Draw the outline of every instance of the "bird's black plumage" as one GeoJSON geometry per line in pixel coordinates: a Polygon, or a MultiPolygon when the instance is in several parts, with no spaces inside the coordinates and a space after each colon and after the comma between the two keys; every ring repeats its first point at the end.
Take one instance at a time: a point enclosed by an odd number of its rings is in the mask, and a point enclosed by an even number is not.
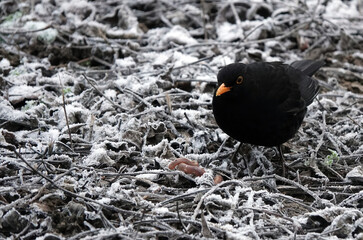
{"type": "Polygon", "coordinates": [[[269,63],[265,62],[261,62],[249,64],[236,63],[228,65],[221,69],[217,77],[219,86],[213,97],[213,112],[217,123],[222,130],[230,136],[239,141],[256,145],[269,146],[278,146],[285,142],[294,136],[301,124],[306,113],[308,105],[312,103],[318,92],[319,88],[317,81],[311,77],[320,67],[324,65],[324,61],[305,60],[294,62],[290,65],[285,64],[278,62],[269,63]]]}

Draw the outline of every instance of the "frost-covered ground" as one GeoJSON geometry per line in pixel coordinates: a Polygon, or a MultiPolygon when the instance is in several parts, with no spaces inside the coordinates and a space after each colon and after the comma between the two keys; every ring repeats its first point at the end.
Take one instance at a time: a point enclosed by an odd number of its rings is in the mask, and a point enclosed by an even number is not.
{"type": "Polygon", "coordinates": [[[363,130],[363,36],[363,4],[362,0],[302,1],[223,1],[111,0],[76,0],[0,1],[0,238],[19,239],[200,239],[204,238],[237,239],[363,239],[363,130]],[[216,74],[221,67],[233,62],[278,61],[289,63],[301,59],[324,59],[327,63],[316,75],[322,90],[310,107],[303,124],[295,138],[285,143],[283,148],[289,171],[284,178],[276,149],[245,144],[237,155],[238,163],[232,163],[231,159],[238,143],[222,132],[216,125],[211,108],[212,95],[216,85],[216,74]],[[206,172],[200,178],[167,167],[173,160],[182,157],[197,161],[206,172]],[[224,180],[216,186],[213,179],[218,173],[224,180]]]}

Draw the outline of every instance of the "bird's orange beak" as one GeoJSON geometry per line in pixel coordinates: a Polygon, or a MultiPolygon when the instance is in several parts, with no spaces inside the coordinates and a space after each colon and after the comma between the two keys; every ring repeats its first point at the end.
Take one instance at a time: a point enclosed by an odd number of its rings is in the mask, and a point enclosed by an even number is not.
{"type": "Polygon", "coordinates": [[[218,96],[222,95],[222,94],[227,92],[231,90],[231,87],[226,87],[224,83],[222,83],[219,87],[216,92],[216,96],[218,96]]]}

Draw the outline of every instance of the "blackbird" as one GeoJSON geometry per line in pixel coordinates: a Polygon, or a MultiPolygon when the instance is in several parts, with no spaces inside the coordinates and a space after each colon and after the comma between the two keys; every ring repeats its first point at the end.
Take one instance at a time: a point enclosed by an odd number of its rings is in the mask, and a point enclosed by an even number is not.
{"type": "Polygon", "coordinates": [[[213,98],[213,112],[218,126],[226,133],[233,138],[241,142],[270,147],[275,145],[280,151],[280,156],[282,160],[281,144],[292,138],[298,130],[302,122],[307,110],[307,106],[311,103],[318,93],[319,89],[318,83],[312,76],[320,67],[324,65],[324,61],[305,60],[300,61],[296,61],[289,65],[278,62],[258,62],[249,64],[235,63],[226,66],[219,71],[218,76],[218,87],[215,92],[213,98]]]}

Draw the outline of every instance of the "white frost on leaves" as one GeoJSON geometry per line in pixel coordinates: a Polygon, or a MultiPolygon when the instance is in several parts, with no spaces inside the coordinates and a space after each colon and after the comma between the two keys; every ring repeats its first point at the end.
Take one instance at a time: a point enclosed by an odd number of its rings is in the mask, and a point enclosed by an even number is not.
{"type": "MultiPolygon", "coordinates": [[[[149,31],[145,34],[145,38],[146,36],[148,40],[148,45],[158,47],[164,47],[165,45],[166,44],[162,41],[161,40],[161,36],[165,36],[166,34],[170,29],[165,27],[160,27],[162,28],[155,28],[149,29],[149,31]]],[[[147,54],[151,53],[151,55],[153,51],[149,51],[151,52],[146,52],[143,54],[147,54]]]]}
{"type": "Polygon", "coordinates": [[[135,92],[142,93],[140,94],[145,93],[157,91],[158,88],[156,84],[157,78],[155,77],[150,77],[143,79],[138,78],[130,75],[131,76],[120,76],[118,80],[115,81],[115,84],[119,86],[121,88],[128,88],[135,92]]]}
{"type": "MultiPolygon", "coordinates": [[[[47,28],[47,29],[40,31],[39,31],[34,34],[37,36],[38,40],[44,43],[49,44],[53,42],[58,34],[58,32],[56,29],[52,28],[47,28]]],[[[31,30],[29,31],[45,28],[48,24],[44,22],[36,21],[30,21],[26,22],[23,28],[26,30],[31,30]]]]}
{"type": "Polygon", "coordinates": [[[124,186],[119,183],[121,182],[118,181],[113,183],[112,183],[110,187],[108,187],[106,194],[108,196],[112,198],[113,199],[120,199],[131,200],[133,195],[135,194],[135,190],[133,189],[124,189],[124,186]]]}
{"type": "MultiPolygon", "coordinates": [[[[153,62],[153,65],[158,65],[162,66],[169,62],[173,55],[172,56],[172,52],[164,52],[160,53],[154,53],[158,55],[154,58],[153,62]]],[[[153,54],[152,52],[151,54],[153,54]]]]}
{"type": "Polygon", "coordinates": [[[116,59],[115,62],[116,65],[123,68],[132,68],[136,66],[136,64],[133,58],[131,57],[125,57],[127,58],[116,59]]]}
{"type": "Polygon", "coordinates": [[[177,44],[184,45],[190,45],[198,43],[198,41],[193,38],[187,30],[179,25],[176,25],[172,27],[169,32],[168,32],[162,37],[162,41],[165,43],[173,42],[177,44]]]}
{"type": "Polygon", "coordinates": [[[85,0],[80,0],[76,1],[66,1],[62,3],[61,8],[63,11],[70,12],[68,11],[76,13],[78,11],[84,10],[88,8],[93,8],[93,4],[89,3],[85,0]]]}
{"type": "Polygon", "coordinates": [[[102,147],[98,146],[100,145],[95,145],[92,149],[90,155],[82,161],[85,166],[97,166],[101,164],[112,165],[114,164],[114,160],[112,160],[107,154],[107,150],[102,147]]]}
{"type": "Polygon", "coordinates": [[[38,83],[43,85],[44,84],[50,84],[59,85],[61,82],[64,88],[68,88],[70,87],[66,85],[73,85],[76,80],[74,76],[71,75],[64,72],[60,72],[50,77],[38,77],[37,80],[38,83]]]}
{"type": "Polygon", "coordinates": [[[205,171],[205,173],[201,176],[195,178],[195,181],[198,186],[204,185],[209,186],[213,185],[214,183],[214,173],[211,169],[207,169],[202,167],[205,171]]]}
{"type": "Polygon", "coordinates": [[[3,69],[7,68],[11,66],[9,60],[5,58],[3,58],[0,62],[0,68],[3,69]]]}
{"type": "MultiPolygon", "coordinates": [[[[219,55],[214,57],[209,64],[211,66],[217,66],[212,69],[216,71],[214,72],[217,73],[220,69],[221,68],[229,64],[234,63],[235,58],[234,54],[226,54],[227,55],[222,54],[224,55],[219,55]]],[[[230,52],[232,53],[232,51],[230,52]]]]}
{"type": "Polygon", "coordinates": [[[223,22],[223,23],[218,25],[217,30],[218,41],[225,41],[230,42],[239,39],[243,38],[243,31],[238,25],[229,23],[230,22],[223,22]]]}
{"type": "Polygon", "coordinates": [[[354,58],[359,58],[363,60],[363,52],[357,51],[353,53],[352,56],[354,58]]]}
{"type": "Polygon", "coordinates": [[[98,36],[99,34],[99,32],[103,32],[108,30],[108,26],[105,25],[100,23],[101,22],[93,21],[87,21],[82,24],[82,27],[86,28],[86,29],[90,35],[91,32],[94,35],[98,36]]]}
{"type": "Polygon", "coordinates": [[[230,137],[225,133],[219,128],[218,128],[215,130],[220,138],[221,138],[222,142],[227,138],[230,137]]]}
{"type": "Polygon", "coordinates": [[[173,159],[169,159],[157,157],[155,157],[155,161],[159,163],[161,167],[161,168],[168,169],[169,172],[169,168],[168,167],[170,163],[171,163],[173,159]]]}
{"type": "Polygon", "coordinates": [[[134,26],[130,28],[125,30],[123,29],[108,29],[107,31],[107,35],[109,35],[111,37],[115,38],[119,37],[119,38],[123,37],[132,38],[137,38],[141,36],[142,34],[142,32],[138,26],[134,26]]]}
{"type": "Polygon", "coordinates": [[[216,75],[214,73],[206,72],[206,73],[201,74],[203,75],[199,75],[195,76],[196,81],[197,80],[200,80],[201,82],[204,81],[216,81],[216,75]]]}
{"type": "Polygon", "coordinates": [[[142,150],[147,154],[150,154],[158,152],[165,153],[166,153],[168,144],[168,140],[166,139],[164,139],[158,143],[154,145],[144,145],[142,150]]]}
{"type": "Polygon", "coordinates": [[[53,128],[49,130],[48,133],[48,138],[50,142],[54,142],[54,141],[58,140],[58,138],[60,134],[59,130],[54,128],[53,128]]]}
{"type": "MultiPolygon", "coordinates": [[[[231,222],[232,219],[234,214],[234,210],[229,209],[231,210],[226,210],[224,211],[224,215],[220,217],[219,218],[219,223],[224,224],[222,223],[227,223],[231,222]]],[[[222,202],[218,202],[218,206],[220,203],[222,202]]]]}
{"type": "Polygon", "coordinates": [[[181,122],[186,123],[188,122],[186,118],[185,119],[185,114],[187,115],[189,119],[193,122],[198,121],[196,120],[200,119],[200,111],[191,109],[183,109],[179,108],[172,111],[172,116],[177,118],[180,119],[181,122]]]}
{"type": "Polygon", "coordinates": [[[240,228],[236,228],[229,224],[222,228],[226,230],[226,239],[241,240],[250,240],[257,239],[248,236],[250,232],[255,232],[255,230],[253,227],[249,226],[246,227],[242,229],[240,228]]]}
{"type": "Polygon", "coordinates": [[[116,94],[118,93],[114,90],[112,89],[108,89],[104,91],[104,95],[108,98],[112,100],[115,100],[116,98],[116,94]]]}
{"type": "Polygon", "coordinates": [[[28,21],[28,23],[27,21],[23,27],[24,30],[31,30],[29,31],[41,29],[47,26],[48,25],[44,22],[36,21],[28,21]]]}
{"type": "Polygon", "coordinates": [[[152,213],[157,214],[166,214],[170,212],[168,208],[164,207],[157,207],[152,209],[152,213]]]}
{"type": "Polygon", "coordinates": [[[267,62],[280,62],[283,60],[279,57],[271,57],[270,54],[268,54],[264,53],[263,56],[263,60],[267,62]]]}
{"type": "Polygon", "coordinates": [[[36,79],[38,75],[36,72],[30,72],[28,73],[24,65],[22,65],[18,67],[11,70],[8,79],[8,81],[15,85],[26,85],[34,79],[36,79]]]}
{"type": "Polygon", "coordinates": [[[110,204],[111,203],[111,199],[108,197],[102,197],[102,198],[97,200],[97,202],[101,203],[102,204],[110,204]]]}
{"type": "Polygon", "coordinates": [[[0,119],[5,119],[8,121],[16,121],[22,119],[28,119],[29,117],[28,115],[21,111],[14,109],[7,100],[3,99],[4,98],[0,96],[0,119]]]}
{"type": "MultiPolygon", "coordinates": [[[[201,93],[198,97],[199,97],[198,99],[190,98],[189,101],[191,103],[201,104],[208,103],[212,104],[212,95],[210,94],[205,93],[201,93]]],[[[209,112],[208,110],[204,108],[201,108],[197,110],[199,111],[200,109],[200,114],[203,115],[203,114],[207,115],[209,112]]]]}
{"type": "Polygon", "coordinates": [[[358,166],[354,168],[349,172],[347,173],[345,177],[346,181],[351,182],[351,181],[355,181],[358,182],[363,183],[362,181],[363,179],[363,166],[358,166]]]}
{"type": "Polygon", "coordinates": [[[266,62],[282,62],[282,59],[279,57],[271,57],[271,48],[265,48],[265,50],[263,51],[253,48],[251,48],[246,51],[249,54],[256,55],[260,55],[262,60],[266,62]]]}
{"type": "Polygon", "coordinates": [[[63,2],[60,7],[59,9],[59,13],[63,12],[68,20],[69,21],[73,22],[75,26],[79,27],[81,24],[89,22],[94,19],[96,9],[92,3],[89,3],[85,0],[79,0],[77,1],[71,1],[63,2]],[[87,11],[91,11],[88,17],[84,19],[83,18],[85,14],[87,11]]]}
{"type": "Polygon", "coordinates": [[[158,174],[140,174],[135,177],[141,179],[146,179],[152,181],[156,180],[158,178],[158,174]]]}
{"type": "Polygon", "coordinates": [[[199,8],[191,4],[185,4],[185,5],[183,4],[181,8],[182,8],[182,10],[190,15],[195,15],[197,16],[203,14],[202,9],[203,8],[199,8]]]}
{"type": "Polygon", "coordinates": [[[359,2],[358,0],[346,1],[344,2],[340,0],[332,0],[327,2],[327,7],[326,5],[325,13],[322,15],[326,18],[335,18],[338,16],[341,18],[360,17],[361,15],[358,10],[358,6],[359,2]]]}
{"type": "MultiPolygon", "coordinates": [[[[351,141],[349,140],[359,139],[359,134],[356,132],[349,132],[344,135],[341,135],[339,138],[341,141],[345,143],[346,142],[351,141]]],[[[351,127],[347,127],[347,131],[351,129],[351,127]]]]}
{"type": "Polygon", "coordinates": [[[207,134],[206,133],[205,131],[200,130],[195,132],[190,145],[191,145],[192,149],[193,147],[193,152],[197,154],[199,154],[197,153],[203,154],[204,150],[207,146],[206,139],[205,139],[207,134]]]}
{"type": "Polygon", "coordinates": [[[47,16],[49,13],[50,15],[50,13],[46,7],[46,3],[45,5],[43,1],[40,3],[36,4],[34,8],[34,12],[38,15],[43,16],[47,16]]]}
{"type": "MultiPolygon", "coordinates": [[[[72,102],[74,103],[65,106],[68,118],[70,124],[74,122],[71,120],[75,118],[84,120],[84,122],[86,122],[90,114],[90,110],[87,109],[82,106],[81,106],[79,102],[72,102]]],[[[66,126],[66,121],[64,112],[63,107],[60,107],[60,111],[58,113],[59,120],[58,125],[61,129],[66,126]]]]}
{"type": "Polygon", "coordinates": [[[10,102],[23,99],[26,98],[31,99],[38,98],[38,97],[41,93],[41,87],[24,85],[16,85],[18,86],[14,86],[9,89],[9,100],[10,102]]]}
{"type": "Polygon", "coordinates": [[[188,54],[184,54],[178,51],[175,51],[173,55],[173,59],[174,67],[178,67],[183,66],[187,64],[189,64],[197,61],[199,59],[196,57],[194,57],[188,54]]]}

